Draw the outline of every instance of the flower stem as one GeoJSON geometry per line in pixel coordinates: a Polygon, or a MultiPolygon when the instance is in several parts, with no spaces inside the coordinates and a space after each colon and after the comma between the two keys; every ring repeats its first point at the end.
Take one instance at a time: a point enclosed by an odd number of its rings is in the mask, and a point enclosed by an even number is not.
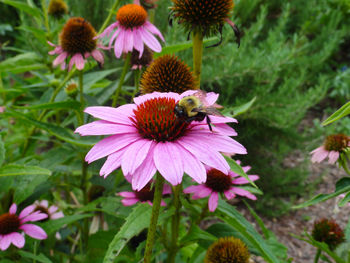
{"type": "Polygon", "coordinates": [[[321,250],[319,249],[318,248],[315,256],[314,263],[318,263],[321,253],[321,250]]]}
{"type": "Polygon", "coordinates": [[[135,89],[133,93],[133,97],[135,97],[135,95],[139,92],[139,88],[141,73],[141,69],[136,69],[134,72],[134,81],[135,89]]]}
{"type": "Polygon", "coordinates": [[[47,32],[48,37],[50,34],[50,28],[49,23],[48,14],[46,6],[46,2],[45,0],[41,0],[41,4],[44,17],[44,21],[47,32]]]}
{"type": "Polygon", "coordinates": [[[81,71],[79,71],[79,82],[80,98],[81,109],[80,112],[80,118],[78,119],[79,125],[83,125],[84,121],[84,115],[83,111],[85,106],[84,94],[83,85],[83,72],[81,71]]]}
{"type": "Polygon", "coordinates": [[[156,231],[157,224],[159,213],[161,201],[164,182],[164,178],[161,176],[159,172],[157,172],[155,185],[155,189],[153,201],[152,212],[150,224],[148,231],[144,256],[144,263],[149,263],[151,262],[152,252],[156,231]]]}
{"type": "Polygon", "coordinates": [[[171,240],[170,250],[168,258],[168,262],[171,263],[175,263],[175,260],[178,249],[179,248],[177,242],[179,234],[180,216],[181,203],[180,198],[180,194],[182,189],[182,185],[181,184],[174,187],[173,188],[173,200],[175,209],[176,209],[174,214],[172,218],[171,228],[172,233],[171,240]]]}
{"type": "Polygon", "coordinates": [[[198,85],[200,85],[201,73],[202,60],[203,46],[203,36],[201,31],[195,31],[197,32],[193,32],[193,66],[194,74],[196,77],[198,81],[198,85]]]}
{"type": "Polygon", "coordinates": [[[104,22],[98,33],[98,35],[101,34],[110,22],[116,10],[116,9],[118,6],[120,2],[120,0],[116,0],[109,13],[108,16],[104,22]]]}
{"type": "Polygon", "coordinates": [[[126,57],[122,73],[119,80],[118,87],[117,87],[115,95],[113,99],[112,106],[112,107],[116,107],[117,103],[117,101],[119,97],[121,90],[123,83],[124,85],[124,80],[127,73],[129,69],[131,57],[131,52],[129,52],[126,57]]]}

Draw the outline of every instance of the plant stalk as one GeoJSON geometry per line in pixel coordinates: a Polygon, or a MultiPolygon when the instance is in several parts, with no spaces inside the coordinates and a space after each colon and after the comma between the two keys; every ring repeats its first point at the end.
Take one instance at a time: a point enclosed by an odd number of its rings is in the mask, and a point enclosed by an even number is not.
{"type": "Polygon", "coordinates": [[[83,72],[81,71],[79,71],[79,81],[80,99],[81,108],[80,113],[80,118],[78,118],[78,122],[79,126],[84,124],[84,115],[83,111],[85,107],[84,93],[83,84],[83,72]]]}
{"type": "Polygon", "coordinates": [[[101,27],[98,32],[98,35],[100,35],[104,30],[110,22],[112,18],[112,17],[116,10],[120,2],[120,0],[116,0],[114,4],[110,10],[108,15],[106,19],[101,27]]]}
{"type": "Polygon", "coordinates": [[[179,248],[177,243],[179,234],[180,216],[181,203],[180,198],[180,194],[182,189],[182,185],[181,184],[174,187],[173,188],[173,203],[176,209],[174,214],[172,218],[171,229],[172,232],[170,249],[168,259],[168,263],[175,263],[175,260],[178,249],[179,248]]]}
{"type": "Polygon", "coordinates": [[[315,256],[314,263],[318,263],[319,259],[321,255],[321,250],[319,249],[318,248],[315,256]]]}
{"type": "Polygon", "coordinates": [[[202,60],[203,46],[203,36],[201,31],[195,31],[197,32],[193,32],[193,68],[195,77],[197,78],[198,84],[200,87],[201,73],[202,60]]]}
{"type": "Polygon", "coordinates": [[[133,93],[133,99],[136,96],[139,91],[139,87],[141,74],[141,69],[136,69],[134,72],[134,81],[135,89],[133,93]]]}
{"type": "Polygon", "coordinates": [[[116,90],[116,92],[113,99],[112,106],[112,107],[116,107],[119,96],[121,92],[122,87],[124,83],[125,77],[129,69],[130,65],[131,56],[131,52],[129,52],[126,57],[122,73],[119,80],[118,86],[116,90]]]}
{"type": "Polygon", "coordinates": [[[162,195],[164,182],[164,178],[161,176],[159,172],[157,172],[155,185],[155,189],[153,201],[152,212],[150,224],[148,231],[144,256],[144,263],[150,263],[151,261],[152,255],[152,251],[154,243],[155,237],[158,218],[159,214],[162,195]]]}

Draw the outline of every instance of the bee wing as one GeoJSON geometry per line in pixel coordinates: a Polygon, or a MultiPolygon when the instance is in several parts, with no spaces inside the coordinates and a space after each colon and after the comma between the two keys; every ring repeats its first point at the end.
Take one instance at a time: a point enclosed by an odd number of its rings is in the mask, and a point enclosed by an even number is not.
{"type": "Polygon", "coordinates": [[[195,108],[191,111],[194,112],[203,112],[208,114],[209,115],[220,116],[224,116],[223,114],[214,107],[201,107],[199,108],[195,108]]]}
{"type": "Polygon", "coordinates": [[[215,103],[213,104],[209,104],[207,100],[206,99],[206,92],[201,90],[198,90],[197,92],[192,95],[196,97],[201,101],[201,102],[204,108],[216,108],[220,109],[224,107],[220,105],[215,103]]]}

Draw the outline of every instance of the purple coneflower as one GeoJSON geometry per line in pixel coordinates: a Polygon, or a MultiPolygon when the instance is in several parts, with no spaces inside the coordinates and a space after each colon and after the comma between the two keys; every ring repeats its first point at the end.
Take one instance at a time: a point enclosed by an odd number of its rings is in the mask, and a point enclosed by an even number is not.
{"type": "Polygon", "coordinates": [[[123,52],[124,53],[132,52],[135,48],[139,53],[140,59],[144,50],[144,43],[152,50],[156,52],[160,52],[162,48],[158,40],[153,36],[156,35],[163,41],[165,41],[160,31],[151,23],[147,19],[147,11],[140,5],[136,3],[122,6],[118,11],[116,17],[117,21],[106,28],[102,34],[97,37],[100,38],[111,35],[114,29],[116,29],[109,41],[109,48],[111,48],[114,41],[114,52],[116,57],[120,58],[123,52]]]}
{"type": "Polygon", "coordinates": [[[69,72],[72,68],[74,64],[78,70],[83,70],[85,64],[85,60],[91,55],[101,66],[104,62],[103,54],[96,48],[105,48],[100,44],[99,44],[95,38],[96,34],[95,30],[89,22],[84,19],[80,17],[74,17],[70,18],[63,28],[60,34],[60,45],[56,45],[50,42],[47,42],[52,46],[56,48],[48,53],[51,55],[57,54],[58,56],[53,62],[54,67],[61,65],[62,70],[66,68],[66,61],[70,56],[69,68],[68,66],[69,72]]]}
{"type": "Polygon", "coordinates": [[[12,244],[19,248],[23,247],[25,243],[24,235],[21,234],[22,231],[33,238],[41,240],[46,239],[47,235],[44,230],[40,227],[33,224],[25,224],[28,222],[32,222],[39,221],[43,219],[47,218],[47,215],[40,212],[41,211],[33,212],[36,206],[34,205],[29,206],[22,210],[18,217],[16,214],[17,208],[17,204],[12,204],[10,208],[8,213],[0,215],[0,249],[5,250],[12,244]]]}
{"type": "MultiPolygon", "coordinates": [[[[154,195],[154,188],[155,187],[151,188],[151,183],[148,183],[144,188],[139,191],[127,192],[121,192],[117,194],[122,197],[123,197],[122,201],[121,201],[124,206],[131,206],[139,202],[144,203],[148,202],[147,203],[152,206],[152,203],[154,195]]],[[[163,188],[163,195],[170,194],[171,192],[171,188],[169,185],[165,184],[163,188]]],[[[162,199],[161,202],[161,206],[166,206],[166,204],[162,199]]]]}
{"type": "Polygon", "coordinates": [[[334,164],[338,159],[339,158],[341,153],[349,147],[350,147],[350,137],[342,134],[338,134],[334,135],[328,135],[323,145],[317,148],[310,153],[311,155],[312,153],[311,161],[314,163],[319,163],[321,162],[328,157],[328,161],[330,164],[334,164]]]}
{"type": "MultiPolygon", "coordinates": [[[[246,190],[239,187],[241,185],[249,183],[248,180],[231,171],[224,173],[214,168],[206,167],[207,175],[207,179],[204,184],[198,185],[190,186],[184,189],[184,193],[193,193],[192,199],[198,199],[210,196],[208,203],[209,211],[213,212],[217,209],[219,194],[224,194],[227,199],[230,200],[234,198],[237,195],[243,196],[256,201],[256,198],[253,194],[246,190]]],[[[252,181],[256,181],[260,176],[254,175],[247,175],[252,181]]],[[[250,170],[250,166],[242,167],[245,173],[250,170]]]]}
{"type": "MultiPolygon", "coordinates": [[[[148,184],[157,170],[172,185],[180,185],[184,172],[197,182],[201,183],[205,182],[207,177],[204,165],[205,164],[227,174],[230,167],[220,152],[233,152],[239,154],[246,154],[246,149],[239,143],[228,136],[235,136],[236,132],[225,123],[238,122],[234,119],[227,117],[211,116],[212,127],[213,131],[210,131],[206,120],[200,121],[187,122],[177,118],[174,112],[176,103],[182,98],[192,94],[197,91],[188,91],[180,95],[176,93],[153,93],[134,98],[135,104],[127,104],[117,108],[107,107],[87,107],[84,112],[102,120],[95,121],[77,128],[76,132],[83,136],[90,135],[112,135],[98,142],[86,155],[85,160],[90,163],[101,158],[109,156],[100,171],[100,175],[105,177],[121,166],[124,175],[131,181],[133,190],[140,190],[148,184]]],[[[214,104],[218,97],[216,93],[206,93],[206,100],[210,105],[214,104]]]]}
{"type": "Polygon", "coordinates": [[[56,219],[64,217],[64,216],[63,212],[59,211],[58,212],[58,207],[54,205],[49,206],[48,202],[47,200],[43,200],[41,201],[37,201],[34,203],[35,207],[34,211],[39,211],[42,213],[47,214],[47,218],[44,220],[56,219]]]}

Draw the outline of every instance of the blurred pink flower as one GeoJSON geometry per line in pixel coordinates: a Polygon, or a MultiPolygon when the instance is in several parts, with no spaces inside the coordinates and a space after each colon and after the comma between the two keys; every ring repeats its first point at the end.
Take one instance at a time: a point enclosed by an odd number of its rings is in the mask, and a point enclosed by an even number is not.
{"type": "Polygon", "coordinates": [[[337,163],[336,162],[340,156],[341,153],[350,146],[350,137],[342,134],[338,134],[334,135],[328,135],[323,145],[317,148],[310,153],[312,155],[311,160],[314,163],[319,163],[321,162],[328,157],[328,162],[331,164],[337,163]]]}
{"type": "MultiPolygon", "coordinates": [[[[152,203],[154,195],[154,188],[155,187],[151,188],[151,183],[148,183],[144,188],[139,191],[127,192],[121,192],[116,195],[123,197],[122,201],[121,201],[124,206],[130,206],[135,204],[138,202],[144,203],[146,202],[150,205],[152,206],[152,203]]],[[[171,192],[171,188],[168,184],[164,184],[163,191],[163,195],[170,194],[171,192]]],[[[166,204],[162,199],[161,202],[161,206],[165,206],[166,204]]]]}
{"type": "MultiPolygon", "coordinates": [[[[187,91],[180,95],[176,93],[161,93],[155,92],[134,98],[135,104],[127,104],[117,108],[107,107],[87,107],[85,112],[97,118],[102,119],[77,128],[75,132],[83,136],[92,135],[112,135],[98,142],[86,155],[85,160],[90,163],[101,158],[109,156],[100,171],[100,175],[105,177],[115,170],[121,167],[124,174],[132,184],[133,190],[140,190],[148,184],[157,170],[172,185],[180,185],[184,172],[197,182],[202,183],[206,181],[206,173],[204,164],[214,167],[224,173],[228,173],[230,167],[220,152],[233,152],[239,154],[246,154],[246,149],[241,144],[229,137],[238,134],[225,123],[238,121],[228,117],[210,116],[214,131],[210,131],[206,120],[200,121],[187,122],[177,118],[174,112],[176,103],[183,97],[193,94],[198,91],[187,91]]],[[[212,93],[206,93],[206,100],[209,105],[213,105],[218,98],[218,94],[212,93]]]]}
{"type": "Polygon", "coordinates": [[[47,215],[42,213],[38,211],[34,213],[35,205],[29,206],[22,210],[18,217],[16,214],[17,208],[17,204],[12,204],[10,208],[8,213],[0,215],[0,249],[5,250],[12,244],[19,248],[23,247],[25,243],[24,235],[18,232],[22,231],[33,238],[41,240],[47,238],[47,235],[44,230],[40,227],[33,224],[25,224],[28,222],[40,221],[41,220],[47,218],[47,215]]]}
{"type": "Polygon", "coordinates": [[[74,17],[69,19],[63,28],[60,34],[60,45],[56,45],[48,41],[48,44],[56,48],[48,53],[51,55],[58,55],[56,59],[52,62],[54,67],[61,65],[61,69],[64,70],[66,67],[66,60],[71,56],[69,64],[68,69],[70,71],[74,65],[75,65],[78,70],[83,70],[85,63],[86,59],[91,56],[102,66],[104,62],[103,54],[96,48],[104,49],[104,47],[94,39],[96,35],[95,29],[91,25],[88,21],[80,17],[74,17]]]}
{"type": "Polygon", "coordinates": [[[116,57],[120,58],[123,53],[133,52],[133,48],[139,52],[140,59],[144,50],[144,44],[148,46],[152,50],[156,52],[160,52],[162,48],[160,44],[154,35],[158,36],[163,41],[165,41],[160,31],[151,23],[147,19],[147,11],[140,5],[136,3],[132,4],[128,4],[121,7],[118,11],[116,17],[117,21],[106,28],[103,33],[96,37],[99,38],[103,38],[111,35],[114,29],[118,29],[113,34],[109,41],[109,48],[111,48],[114,41],[114,52],[116,57]]]}
{"type": "MultiPolygon", "coordinates": [[[[236,195],[244,196],[252,200],[256,200],[256,198],[253,194],[246,190],[239,187],[239,185],[246,184],[250,182],[248,180],[231,171],[224,173],[214,168],[208,167],[206,165],[207,176],[207,180],[204,184],[198,185],[190,186],[184,189],[184,193],[188,194],[193,193],[192,198],[197,199],[203,198],[209,196],[208,207],[209,211],[213,212],[217,209],[219,194],[224,194],[227,199],[229,200],[233,199],[236,195]]],[[[259,176],[255,175],[247,175],[253,181],[259,180],[259,176]]],[[[251,167],[250,166],[242,167],[245,172],[249,171],[251,167]]],[[[241,163],[238,160],[237,163],[241,163]]]]}
{"type": "Polygon", "coordinates": [[[50,206],[49,205],[47,200],[43,200],[41,201],[37,201],[33,204],[36,206],[34,210],[35,211],[39,211],[42,213],[47,214],[48,217],[44,220],[52,220],[64,217],[64,216],[63,212],[59,211],[58,212],[58,207],[54,205],[50,206]]]}

